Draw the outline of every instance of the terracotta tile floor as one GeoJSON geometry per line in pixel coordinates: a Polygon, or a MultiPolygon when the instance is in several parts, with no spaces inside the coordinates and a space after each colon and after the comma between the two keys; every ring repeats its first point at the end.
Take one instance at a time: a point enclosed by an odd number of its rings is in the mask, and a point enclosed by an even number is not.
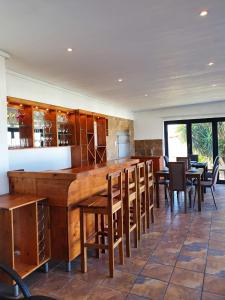
{"type": "MultiPolygon", "coordinates": [[[[132,258],[125,258],[125,265],[118,265],[116,258],[116,266],[115,277],[112,279],[108,277],[108,271],[107,256],[104,256],[99,260],[89,256],[88,260],[88,271],[85,275],[80,272],[80,262],[79,258],[74,261],[71,273],[66,273],[64,263],[51,263],[48,275],[37,271],[26,279],[33,294],[41,294],[64,300],[80,299],[97,300],[118,299],[139,300],[149,299],[158,300],[163,299],[170,300],[183,299],[193,300],[197,299],[210,300],[218,300],[225,299],[225,186],[218,185],[215,192],[218,208],[216,212],[211,198],[211,194],[207,191],[201,214],[194,210],[184,215],[182,201],[178,205],[176,200],[175,212],[171,214],[162,197],[160,209],[155,209],[155,223],[147,233],[143,236],[138,249],[132,248],[132,258]]],[[[4,286],[0,286],[0,292],[3,290],[8,293],[4,286]]]]}

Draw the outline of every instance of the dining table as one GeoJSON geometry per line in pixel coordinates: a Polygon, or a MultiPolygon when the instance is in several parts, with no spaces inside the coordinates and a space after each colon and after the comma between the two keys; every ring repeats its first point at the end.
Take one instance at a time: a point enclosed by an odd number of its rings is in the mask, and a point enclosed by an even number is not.
{"type": "MultiPolygon", "coordinates": [[[[186,176],[186,178],[193,181],[194,179],[196,182],[195,186],[197,190],[198,200],[198,211],[201,211],[201,203],[203,198],[202,196],[202,192],[201,185],[200,183],[204,174],[204,168],[191,168],[185,172],[186,176]]],[[[160,206],[159,191],[159,187],[160,183],[159,182],[161,178],[168,179],[169,181],[169,169],[167,168],[165,168],[160,170],[155,173],[155,177],[156,197],[156,205],[158,209],[160,206]]]]}

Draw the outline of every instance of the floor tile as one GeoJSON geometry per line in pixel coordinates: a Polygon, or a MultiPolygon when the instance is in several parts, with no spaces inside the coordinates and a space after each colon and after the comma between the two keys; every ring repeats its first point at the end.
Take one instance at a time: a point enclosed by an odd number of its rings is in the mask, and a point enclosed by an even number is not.
{"type": "Polygon", "coordinates": [[[200,272],[204,272],[205,268],[206,261],[205,258],[196,257],[190,256],[180,255],[178,258],[176,265],[176,267],[177,267],[193,271],[200,272]]]}
{"type": "MultiPolygon", "coordinates": [[[[128,295],[120,291],[105,287],[99,286],[94,289],[94,290],[90,295],[88,299],[89,300],[122,300],[126,299],[127,296],[128,295]]],[[[76,299],[75,297],[74,299],[76,299]]]]}
{"type": "Polygon", "coordinates": [[[225,296],[225,277],[219,277],[215,275],[206,274],[205,276],[204,283],[204,291],[205,291],[216,294],[225,296]]]}
{"type": "Polygon", "coordinates": [[[132,294],[136,294],[136,295],[149,298],[153,300],[159,300],[163,299],[167,287],[167,283],[154,279],[149,278],[147,277],[139,276],[136,281],[131,291],[132,294]]]}
{"type": "Polygon", "coordinates": [[[182,269],[176,268],[175,268],[171,278],[171,283],[195,289],[199,289],[202,287],[203,279],[203,273],[200,273],[182,269]]]}
{"type": "Polygon", "coordinates": [[[170,284],[167,289],[166,294],[164,298],[166,300],[176,300],[180,299],[185,300],[200,300],[201,298],[201,290],[198,290],[185,287],[172,284],[170,284]]]}
{"type": "Polygon", "coordinates": [[[105,279],[102,284],[103,286],[119,290],[126,293],[129,293],[136,279],[136,276],[132,274],[124,272],[119,271],[115,271],[114,273],[114,277],[105,279]]]}
{"type": "Polygon", "coordinates": [[[225,296],[218,295],[206,292],[203,292],[202,296],[202,300],[225,300],[225,296]]]}
{"type": "Polygon", "coordinates": [[[168,282],[171,276],[173,269],[173,267],[172,266],[164,265],[153,263],[148,263],[143,270],[141,274],[141,275],[150,277],[156,279],[158,279],[162,281],[168,282]]]}

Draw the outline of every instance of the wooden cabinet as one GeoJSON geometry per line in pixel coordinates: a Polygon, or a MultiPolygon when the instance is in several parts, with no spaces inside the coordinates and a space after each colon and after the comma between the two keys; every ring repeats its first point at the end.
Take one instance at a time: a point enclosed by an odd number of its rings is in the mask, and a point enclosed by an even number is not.
{"type": "MultiPolygon", "coordinates": [[[[49,214],[49,207],[45,198],[30,195],[12,194],[0,196],[0,261],[2,261],[18,272],[19,275],[23,278],[47,262],[50,258],[50,237],[49,214]]],[[[0,272],[0,280],[6,283],[13,284],[13,281],[0,272]]]]}
{"type": "Polygon", "coordinates": [[[62,146],[72,146],[72,163],[73,167],[91,166],[97,163],[102,163],[106,162],[106,144],[107,126],[108,122],[106,116],[82,110],[74,110],[56,106],[10,97],[8,97],[8,143],[9,149],[49,147],[62,146]]]}
{"type": "Polygon", "coordinates": [[[75,113],[76,135],[76,145],[71,148],[72,167],[83,167],[106,162],[107,159],[106,154],[106,144],[107,124],[107,120],[104,116],[80,110],[76,110],[75,113]]]}
{"type": "Polygon", "coordinates": [[[16,98],[8,97],[8,109],[7,113],[8,125],[8,145],[9,149],[15,149],[47,147],[64,146],[75,145],[75,122],[74,111],[70,109],[40,103],[16,98]]]}

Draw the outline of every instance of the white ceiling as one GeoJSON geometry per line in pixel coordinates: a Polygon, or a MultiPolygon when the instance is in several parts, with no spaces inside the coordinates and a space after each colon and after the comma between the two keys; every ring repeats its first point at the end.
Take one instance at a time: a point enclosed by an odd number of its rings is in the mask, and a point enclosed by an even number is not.
{"type": "Polygon", "coordinates": [[[70,89],[102,100],[125,106],[129,109],[135,111],[147,109],[213,101],[225,100],[225,0],[63,0],[0,0],[0,48],[10,54],[11,58],[7,63],[8,69],[70,89]],[[207,17],[200,17],[199,12],[204,9],[208,9],[209,13],[207,17]],[[215,66],[209,67],[207,63],[214,60],[215,66]],[[67,47],[74,48],[71,53],[66,52],[67,47]],[[116,82],[119,77],[124,79],[123,83],[116,82]]]}

